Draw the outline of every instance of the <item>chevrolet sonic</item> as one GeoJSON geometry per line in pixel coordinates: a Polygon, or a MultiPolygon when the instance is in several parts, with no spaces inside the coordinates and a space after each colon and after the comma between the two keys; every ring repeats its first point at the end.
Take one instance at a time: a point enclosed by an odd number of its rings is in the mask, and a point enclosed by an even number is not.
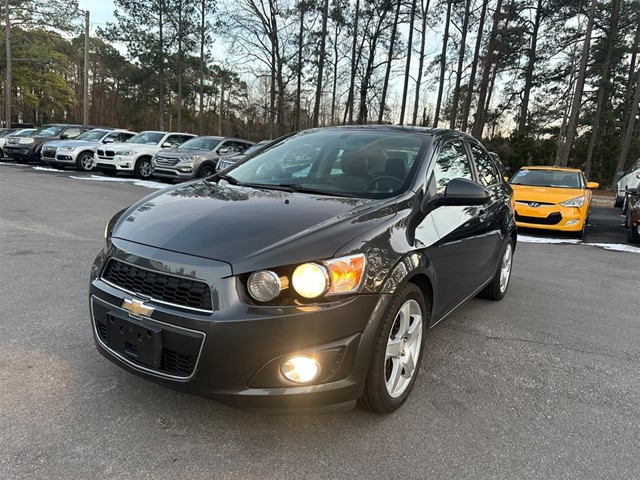
{"type": "Polygon", "coordinates": [[[379,413],[393,412],[406,400],[417,378],[426,333],[465,301],[477,295],[498,301],[507,292],[516,240],[511,187],[504,180],[493,158],[477,140],[461,132],[413,127],[361,126],[312,129],[284,137],[213,176],[155,192],[115,215],[105,228],[106,245],[92,265],[89,300],[93,332],[98,351],[112,362],[146,379],[242,408],[293,412],[351,408],[356,402],[379,413]]]}

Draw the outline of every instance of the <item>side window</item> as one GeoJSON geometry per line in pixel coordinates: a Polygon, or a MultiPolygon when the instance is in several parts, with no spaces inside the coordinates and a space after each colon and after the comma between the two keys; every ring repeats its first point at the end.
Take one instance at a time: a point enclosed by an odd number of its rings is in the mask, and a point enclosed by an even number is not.
{"type": "Polygon", "coordinates": [[[67,138],[72,139],[76,137],[81,133],[80,129],[76,127],[72,127],[65,130],[64,133],[67,137],[67,138]]]}
{"type": "Polygon", "coordinates": [[[168,136],[163,144],[168,142],[172,144],[173,145],[179,145],[183,143],[184,139],[182,135],[172,135],[168,136]]]}
{"type": "Polygon", "coordinates": [[[500,174],[490,156],[485,152],[476,144],[470,143],[470,147],[477,167],[479,178],[479,183],[486,187],[487,186],[495,185],[501,182],[500,174]]]}
{"type": "Polygon", "coordinates": [[[446,186],[451,179],[456,178],[464,178],[473,180],[470,160],[461,141],[457,140],[445,145],[439,153],[434,170],[434,174],[438,193],[444,193],[446,186]]]}

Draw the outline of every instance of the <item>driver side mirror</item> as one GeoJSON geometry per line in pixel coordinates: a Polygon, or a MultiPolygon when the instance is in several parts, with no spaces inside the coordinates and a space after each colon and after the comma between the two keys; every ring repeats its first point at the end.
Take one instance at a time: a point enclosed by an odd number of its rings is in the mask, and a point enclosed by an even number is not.
{"type": "Polygon", "coordinates": [[[64,133],[60,135],[60,139],[63,140],[68,139],[69,137],[69,135],[65,133],[64,133]]]}
{"type": "Polygon", "coordinates": [[[161,148],[169,148],[173,146],[173,143],[168,141],[165,141],[161,146],[161,148]]]}
{"type": "Polygon", "coordinates": [[[107,144],[114,143],[114,139],[112,138],[105,138],[103,141],[104,144],[107,144]]]}
{"type": "Polygon", "coordinates": [[[490,193],[485,187],[473,181],[463,178],[453,178],[448,183],[443,194],[438,194],[430,196],[425,196],[421,205],[421,211],[425,214],[442,206],[465,206],[480,205],[486,203],[490,198],[490,193]]]}
{"type": "Polygon", "coordinates": [[[599,183],[597,182],[588,182],[587,184],[587,188],[590,189],[595,189],[599,188],[599,183]]]}
{"type": "Polygon", "coordinates": [[[220,155],[226,154],[230,152],[230,149],[227,147],[222,147],[217,150],[217,153],[220,155]]]}
{"type": "Polygon", "coordinates": [[[640,195],[640,193],[638,190],[638,188],[627,188],[626,191],[627,194],[636,196],[639,195],[640,195]]]}

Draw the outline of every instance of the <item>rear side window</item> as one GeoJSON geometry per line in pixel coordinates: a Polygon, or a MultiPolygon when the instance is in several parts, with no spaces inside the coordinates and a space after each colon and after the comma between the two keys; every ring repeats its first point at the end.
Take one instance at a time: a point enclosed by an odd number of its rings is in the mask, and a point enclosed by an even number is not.
{"type": "Polygon", "coordinates": [[[437,189],[437,193],[444,193],[447,185],[452,178],[464,178],[473,180],[470,160],[464,147],[463,143],[459,139],[448,143],[444,146],[438,155],[434,172],[437,189]]]}
{"type": "Polygon", "coordinates": [[[489,155],[476,144],[471,143],[470,146],[476,165],[478,171],[479,183],[485,186],[490,186],[495,185],[501,182],[500,174],[493,161],[489,155]]]}

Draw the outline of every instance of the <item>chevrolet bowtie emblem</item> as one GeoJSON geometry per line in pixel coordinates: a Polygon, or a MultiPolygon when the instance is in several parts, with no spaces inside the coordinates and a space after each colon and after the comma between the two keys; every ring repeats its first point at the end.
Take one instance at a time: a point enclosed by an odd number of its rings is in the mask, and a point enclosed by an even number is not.
{"type": "Polygon", "coordinates": [[[148,317],[153,313],[154,309],[153,307],[145,306],[143,301],[141,301],[134,299],[127,299],[125,298],[122,304],[122,308],[123,308],[129,312],[130,316],[137,318],[139,318],[143,316],[148,317]]]}

